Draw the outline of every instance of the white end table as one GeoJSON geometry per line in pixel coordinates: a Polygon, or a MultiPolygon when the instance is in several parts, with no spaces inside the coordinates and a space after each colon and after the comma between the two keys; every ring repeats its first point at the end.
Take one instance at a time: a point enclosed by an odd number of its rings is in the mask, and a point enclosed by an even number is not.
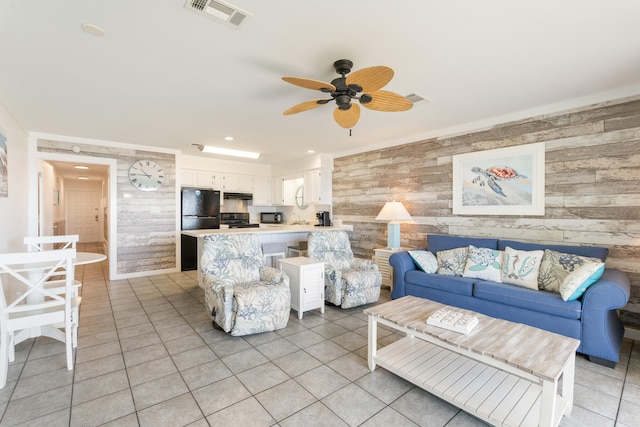
{"type": "Polygon", "coordinates": [[[400,248],[394,249],[382,248],[374,249],[374,261],[378,267],[382,278],[382,285],[389,286],[390,290],[393,291],[393,268],[389,264],[389,258],[393,253],[401,251],[408,250],[408,248],[400,248]]]}
{"type": "Polygon", "coordinates": [[[298,313],[298,318],[302,320],[303,312],[315,309],[320,308],[321,313],[324,313],[324,263],[307,257],[295,257],[277,260],[281,270],[285,272],[289,278],[291,293],[291,308],[295,309],[298,313]]]}

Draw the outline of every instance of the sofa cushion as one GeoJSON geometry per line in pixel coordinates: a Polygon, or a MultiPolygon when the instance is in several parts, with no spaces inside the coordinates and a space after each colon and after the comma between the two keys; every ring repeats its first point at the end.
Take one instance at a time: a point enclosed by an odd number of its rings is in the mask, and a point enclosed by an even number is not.
{"type": "Polygon", "coordinates": [[[498,240],[498,249],[503,250],[508,246],[520,250],[543,250],[547,249],[559,252],[568,253],[588,257],[597,258],[604,262],[608,254],[608,248],[589,246],[577,246],[555,245],[528,243],[509,240],[498,240]]]}
{"type": "Polygon", "coordinates": [[[544,253],[542,250],[524,251],[514,249],[509,246],[505,248],[501,276],[502,282],[525,287],[536,290],[538,289],[538,281],[539,269],[544,253]]]}
{"type": "Polygon", "coordinates": [[[564,301],[571,301],[581,297],[589,286],[598,281],[604,272],[605,263],[599,262],[587,262],[566,277],[559,287],[559,291],[561,296],[564,301]]]}
{"type": "Polygon", "coordinates": [[[418,270],[411,270],[406,272],[405,277],[406,284],[411,285],[440,290],[457,294],[468,296],[472,296],[473,292],[473,284],[477,279],[459,277],[425,273],[418,270]]]}
{"type": "Polygon", "coordinates": [[[567,301],[563,301],[559,294],[548,292],[543,292],[522,287],[514,286],[508,284],[485,281],[477,281],[474,285],[473,295],[477,298],[495,302],[510,306],[518,307],[534,311],[571,319],[581,319],[582,308],[581,300],[567,301]]]}
{"type": "Polygon", "coordinates": [[[568,275],[576,270],[588,262],[600,262],[599,258],[594,258],[586,257],[569,253],[564,253],[546,249],[540,267],[538,281],[538,285],[539,289],[554,292],[559,292],[559,287],[568,275]]]}
{"type": "Polygon", "coordinates": [[[496,249],[484,248],[480,248],[470,245],[468,249],[468,255],[463,274],[463,277],[477,278],[499,282],[501,282],[501,269],[504,252],[496,249]]]}
{"type": "Polygon", "coordinates": [[[427,249],[431,252],[435,254],[439,251],[446,250],[473,245],[477,247],[481,247],[493,249],[498,249],[498,239],[466,237],[444,235],[430,234],[427,237],[427,249]]]}
{"type": "Polygon", "coordinates": [[[462,277],[466,263],[468,251],[468,246],[448,250],[438,251],[436,254],[438,265],[437,273],[442,275],[461,276],[462,277]]]}
{"type": "Polygon", "coordinates": [[[434,254],[429,251],[423,250],[415,250],[411,251],[408,251],[408,253],[418,268],[427,273],[435,273],[438,269],[438,263],[436,258],[434,254]]]}

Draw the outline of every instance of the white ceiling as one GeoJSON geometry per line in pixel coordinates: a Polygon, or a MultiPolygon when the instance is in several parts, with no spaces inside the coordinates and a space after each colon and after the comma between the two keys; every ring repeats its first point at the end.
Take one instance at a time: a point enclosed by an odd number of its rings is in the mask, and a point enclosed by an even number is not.
{"type": "Polygon", "coordinates": [[[261,152],[260,163],[277,164],[308,156],[307,150],[340,155],[476,128],[498,122],[633,95],[640,94],[640,0],[491,0],[477,1],[407,0],[395,2],[379,0],[331,0],[295,1],[233,0],[227,1],[253,15],[236,30],[184,8],[185,0],[59,0],[37,1],[0,0],[0,101],[26,130],[31,131],[179,149],[186,154],[197,154],[191,143],[216,145],[261,152]],[[403,95],[418,93],[431,100],[406,112],[386,113],[364,109],[352,135],[333,121],[334,103],[289,117],[281,114],[289,107],[324,95],[282,82],[285,74],[330,82],[336,75],[332,63],[341,57],[353,60],[354,70],[382,64],[395,69],[395,76],[384,89],[403,95]],[[108,31],[104,37],[89,36],[80,29],[82,22],[96,24],[108,31]],[[230,134],[236,141],[223,141],[230,134]]]}

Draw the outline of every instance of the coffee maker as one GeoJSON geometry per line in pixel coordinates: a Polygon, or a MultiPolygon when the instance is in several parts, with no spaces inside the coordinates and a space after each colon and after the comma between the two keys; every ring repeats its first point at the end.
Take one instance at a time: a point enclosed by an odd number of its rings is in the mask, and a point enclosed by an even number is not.
{"type": "Polygon", "coordinates": [[[317,226],[331,226],[330,212],[328,211],[320,211],[316,213],[317,221],[316,227],[317,226]]]}

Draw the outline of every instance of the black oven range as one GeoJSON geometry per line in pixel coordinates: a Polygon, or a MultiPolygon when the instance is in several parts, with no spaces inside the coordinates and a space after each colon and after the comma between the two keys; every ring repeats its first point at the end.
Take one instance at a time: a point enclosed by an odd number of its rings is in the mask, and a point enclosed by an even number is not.
{"type": "Polygon", "coordinates": [[[230,228],[254,228],[259,227],[260,224],[250,223],[250,213],[228,213],[222,212],[220,215],[220,225],[226,225],[230,228]]]}

